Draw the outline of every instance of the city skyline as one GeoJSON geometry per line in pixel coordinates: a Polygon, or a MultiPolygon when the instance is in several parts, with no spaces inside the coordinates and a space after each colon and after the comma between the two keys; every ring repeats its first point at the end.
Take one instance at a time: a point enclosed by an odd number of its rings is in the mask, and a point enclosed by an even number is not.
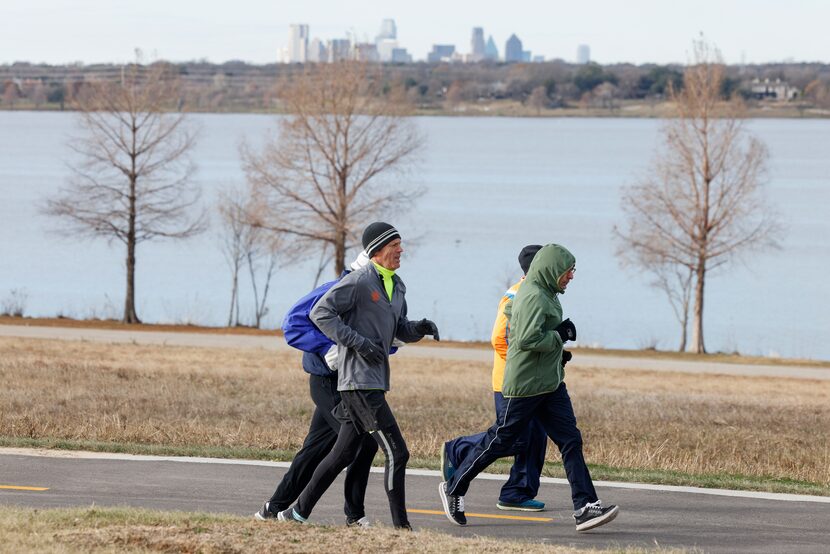
{"type": "Polygon", "coordinates": [[[501,53],[510,34],[520,37],[524,49],[544,58],[575,62],[577,49],[582,43],[590,46],[591,58],[601,64],[624,63],[684,63],[689,60],[692,41],[702,34],[720,49],[727,64],[787,61],[830,63],[830,42],[822,26],[830,17],[830,3],[814,0],[796,0],[785,7],[768,0],[735,0],[725,3],[701,0],[693,5],[674,5],[652,0],[632,0],[626,3],[597,0],[589,7],[535,2],[507,11],[502,4],[473,2],[441,3],[432,0],[394,6],[374,0],[362,1],[358,10],[330,0],[317,1],[313,8],[292,4],[276,5],[265,0],[237,0],[232,8],[183,0],[175,3],[146,0],[140,4],[99,0],[77,0],[71,4],[54,0],[5,0],[3,14],[3,31],[0,35],[0,63],[122,63],[133,59],[135,47],[143,50],[148,57],[174,61],[205,60],[216,63],[235,59],[257,64],[277,62],[278,50],[289,44],[289,25],[308,24],[310,37],[325,40],[351,36],[358,42],[374,43],[384,19],[395,19],[398,46],[407,49],[415,61],[424,60],[434,44],[452,44],[460,54],[470,53],[472,28],[483,28],[485,40],[492,36],[501,53]]]}

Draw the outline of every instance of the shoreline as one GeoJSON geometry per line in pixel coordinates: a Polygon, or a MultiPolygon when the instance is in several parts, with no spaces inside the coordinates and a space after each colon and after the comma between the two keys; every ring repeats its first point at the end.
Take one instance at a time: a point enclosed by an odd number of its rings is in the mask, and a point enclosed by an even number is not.
{"type": "MultiPolygon", "coordinates": [[[[535,118],[542,119],[577,118],[626,119],[674,119],[675,115],[671,103],[665,102],[657,104],[639,103],[622,103],[614,108],[596,108],[570,107],[538,110],[513,102],[496,102],[488,104],[463,104],[453,108],[439,107],[416,107],[411,114],[412,117],[535,118]]],[[[778,119],[819,120],[830,119],[830,110],[814,107],[800,107],[789,104],[779,106],[774,103],[746,108],[744,119],[778,119]]],[[[227,109],[196,109],[186,110],[190,114],[245,115],[287,115],[286,111],[227,107],[227,109]]],[[[58,105],[9,107],[0,105],[0,112],[48,113],[61,112],[78,113],[71,108],[61,109],[58,105]]]]}

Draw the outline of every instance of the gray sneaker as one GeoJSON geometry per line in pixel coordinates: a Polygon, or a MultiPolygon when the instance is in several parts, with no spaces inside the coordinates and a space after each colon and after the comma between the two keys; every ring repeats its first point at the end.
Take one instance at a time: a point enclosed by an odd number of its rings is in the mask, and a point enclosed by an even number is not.
{"type": "Polygon", "coordinates": [[[289,508],[285,510],[278,513],[277,516],[278,521],[284,522],[299,523],[305,523],[307,520],[299,515],[293,507],[289,507],[289,508]]]}

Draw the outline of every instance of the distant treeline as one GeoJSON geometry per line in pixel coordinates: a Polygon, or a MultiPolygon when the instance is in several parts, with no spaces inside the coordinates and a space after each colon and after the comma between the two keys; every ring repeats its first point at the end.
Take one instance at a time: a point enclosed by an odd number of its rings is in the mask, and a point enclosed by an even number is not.
{"type": "MultiPolygon", "coordinates": [[[[643,65],[619,64],[603,66],[595,63],[579,65],[553,61],[542,63],[507,64],[503,63],[439,64],[420,63],[383,66],[384,89],[389,93],[399,93],[421,110],[440,109],[460,103],[501,101],[508,100],[530,105],[537,109],[552,109],[577,105],[612,108],[620,101],[659,101],[665,98],[670,87],[683,87],[683,65],[643,65]]],[[[305,68],[301,65],[272,64],[252,65],[237,60],[221,64],[194,62],[168,64],[171,73],[178,74],[182,82],[180,103],[195,111],[264,111],[279,110],[279,89],[305,68]]],[[[0,65],[0,109],[51,109],[69,107],[69,101],[89,80],[119,79],[124,66],[108,64],[86,65],[77,64],[57,66],[19,62],[9,65],[0,65]]],[[[830,65],[817,63],[776,63],[762,65],[728,66],[722,92],[725,98],[738,94],[748,101],[794,101],[817,108],[830,108],[830,65]]]]}

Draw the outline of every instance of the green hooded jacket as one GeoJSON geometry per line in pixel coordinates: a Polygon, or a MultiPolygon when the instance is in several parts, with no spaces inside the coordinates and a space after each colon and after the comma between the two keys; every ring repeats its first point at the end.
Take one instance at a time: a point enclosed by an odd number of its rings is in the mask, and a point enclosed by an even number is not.
{"type": "Polygon", "coordinates": [[[502,392],[505,397],[528,397],[555,391],[564,379],[564,369],[562,365],[563,341],[555,329],[563,321],[561,305],[557,296],[564,292],[558,284],[561,277],[575,265],[575,257],[564,247],[554,244],[547,244],[537,253],[533,260],[524,283],[519,289],[512,304],[505,309],[510,325],[505,373],[502,392]]]}

